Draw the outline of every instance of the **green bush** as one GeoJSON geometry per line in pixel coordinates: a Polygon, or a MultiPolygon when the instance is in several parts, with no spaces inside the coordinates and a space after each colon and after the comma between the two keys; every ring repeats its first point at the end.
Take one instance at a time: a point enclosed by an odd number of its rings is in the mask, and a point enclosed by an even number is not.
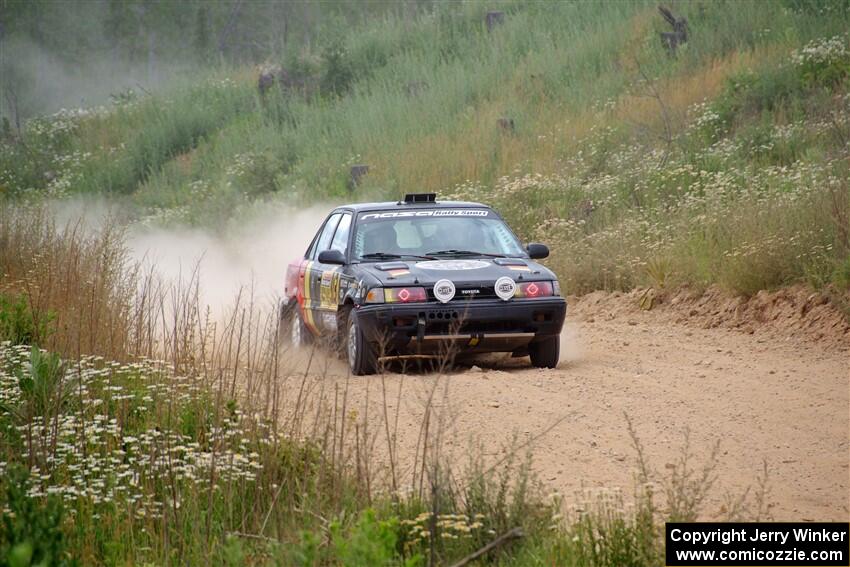
{"type": "Polygon", "coordinates": [[[344,567],[387,567],[391,566],[416,567],[424,564],[423,557],[418,554],[405,558],[401,556],[399,546],[399,534],[400,524],[398,518],[379,519],[375,511],[371,509],[364,509],[352,525],[346,526],[339,520],[332,522],[328,528],[330,539],[328,547],[321,544],[322,536],[310,531],[302,531],[299,542],[287,549],[285,553],[286,563],[300,567],[311,567],[328,564],[344,567]]]}
{"type": "Polygon", "coordinates": [[[844,82],[850,74],[850,50],[847,45],[847,36],[835,36],[831,38],[820,38],[809,43],[794,53],[794,60],[800,71],[804,83],[810,87],[819,87],[834,88],[844,82]]]}
{"type": "Polygon", "coordinates": [[[791,66],[783,65],[774,68],[761,70],[757,73],[747,72],[734,76],[728,81],[723,93],[712,106],[718,113],[722,122],[727,125],[732,125],[736,122],[748,117],[759,117],[765,112],[772,112],[787,105],[793,100],[799,97],[803,88],[799,73],[791,66]]]}
{"type": "Polygon", "coordinates": [[[29,472],[23,466],[13,465],[6,470],[2,484],[5,491],[3,504],[9,508],[9,513],[4,513],[0,529],[0,567],[56,566],[60,567],[77,565],[76,560],[69,558],[66,549],[66,542],[62,527],[64,512],[61,498],[55,495],[49,496],[42,502],[26,495],[30,487],[29,472]]]}
{"type": "Polygon", "coordinates": [[[27,344],[36,345],[41,343],[47,339],[51,331],[51,326],[54,316],[50,313],[40,316],[31,309],[24,295],[7,295],[0,293],[0,342],[9,341],[13,344],[27,344]]]}
{"type": "Polygon", "coordinates": [[[345,48],[341,43],[335,41],[326,46],[322,53],[322,57],[324,66],[323,73],[321,80],[321,87],[323,94],[330,96],[341,96],[347,93],[351,86],[355,78],[355,74],[353,65],[345,48]]]}
{"type": "Polygon", "coordinates": [[[43,352],[37,347],[32,347],[30,355],[28,368],[18,368],[16,374],[21,394],[21,410],[27,420],[41,416],[47,417],[52,414],[57,405],[61,405],[68,392],[62,392],[60,386],[63,375],[63,366],[60,357],[53,353],[43,352]]]}
{"type": "Polygon", "coordinates": [[[397,549],[399,523],[397,518],[391,518],[387,520],[377,520],[374,510],[368,509],[363,512],[358,520],[350,530],[345,530],[338,522],[331,525],[331,533],[334,549],[335,559],[345,567],[357,567],[401,565],[405,567],[415,567],[423,563],[421,555],[416,555],[401,562],[397,549]]]}

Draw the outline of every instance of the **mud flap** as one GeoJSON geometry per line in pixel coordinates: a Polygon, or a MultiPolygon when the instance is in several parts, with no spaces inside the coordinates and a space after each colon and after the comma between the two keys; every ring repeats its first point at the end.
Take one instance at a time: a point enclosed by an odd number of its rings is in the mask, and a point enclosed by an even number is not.
{"type": "Polygon", "coordinates": [[[510,357],[515,358],[524,357],[529,355],[529,350],[527,346],[526,346],[512,352],[510,357]]]}

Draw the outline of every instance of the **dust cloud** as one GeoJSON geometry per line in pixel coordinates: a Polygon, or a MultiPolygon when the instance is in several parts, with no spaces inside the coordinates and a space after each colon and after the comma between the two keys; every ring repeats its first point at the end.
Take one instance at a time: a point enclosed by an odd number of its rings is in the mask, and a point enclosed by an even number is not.
{"type": "Polygon", "coordinates": [[[166,85],[176,85],[191,73],[191,68],[188,64],[177,61],[158,61],[155,67],[121,61],[111,51],[99,56],[89,55],[83,64],[68,64],[29,38],[17,37],[6,41],[2,51],[9,56],[2,58],[1,70],[8,79],[2,86],[8,91],[0,103],[0,107],[14,120],[26,119],[41,114],[50,114],[65,108],[86,108],[109,104],[111,96],[132,90],[136,95],[157,91],[166,85]],[[15,107],[8,107],[13,101],[15,107]]]}
{"type": "MultiPolygon", "coordinates": [[[[562,367],[568,365],[574,364],[583,358],[584,350],[580,335],[578,324],[569,320],[565,322],[560,335],[560,351],[559,366],[562,367]]],[[[568,301],[568,314],[570,308],[568,301]]]]}
{"type": "Polygon", "coordinates": [[[303,254],[316,231],[331,209],[331,204],[301,209],[286,207],[275,207],[270,211],[242,221],[237,225],[220,230],[212,228],[163,228],[134,224],[128,229],[127,244],[131,259],[152,267],[167,282],[189,281],[196,267],[201,305],[208,306],[213,314],[222,313],[231,306],[239,293],[251,293],[255,301],[274,304],[283,293],[285,272],[288,264],[303,254]]]}

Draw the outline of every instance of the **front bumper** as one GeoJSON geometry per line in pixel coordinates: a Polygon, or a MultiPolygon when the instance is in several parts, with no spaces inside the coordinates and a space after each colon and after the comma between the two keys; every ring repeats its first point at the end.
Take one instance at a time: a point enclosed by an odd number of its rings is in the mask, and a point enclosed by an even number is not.
{"type": "Polygon", "coordinates": [[[358,319],[367,337],[381,353],[388,355],[407,354],[430,354],[444,351],[448,343],[460,351],[481,352],[508,352],[521,351],[530,343],[543,337],[560,334],[566,314],[566,301],[561,296],[532,299],[513,299],[507,302],[497,299],[457,300],[445,304],[434,302],[423,303],[362,305],[357,307],[358,319]]]}

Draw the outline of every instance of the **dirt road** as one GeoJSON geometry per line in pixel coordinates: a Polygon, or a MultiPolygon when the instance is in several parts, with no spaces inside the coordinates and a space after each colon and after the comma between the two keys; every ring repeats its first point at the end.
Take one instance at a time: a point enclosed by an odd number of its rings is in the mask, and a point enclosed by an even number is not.
{"type": "MultiPolygon", "coordinates": [[[[480,439],[491,458],[496,458],[515,432],[521,440],[537,435],[565,416],[564,420],[534,443],[535,468],[546,485],[570,498],[582,487],[622,487],[626,494],[632,494],[635,459],[623,414],[631,417],[653,467],[662,473],[680,456],[684,429],[688,428],[696,466],[706,460],[714,441],[720,439],[719,478],[703,514],[707,519],[718,517],[726,493],[738,494],[754,483],[765,459],[768,463],[771,512],[776,520],[847,520],[850,515],[848,485],[850,454],[850,355],[845,347],[771,334],[745,332],[676,323],[673,314],[661,312],[607,313],[605,305],[572,309],[563,336],[562,360],[556,370],[528,369],[526,359],[491,358],[472,368],[460,368],[442,376],[426,373],[391,373],[383,377],[348,379],[351,407],[368,401],[375,417],[384,404],[399,415],[397,435],[401,465],[413,459],[427,394],[437,385],[434,404],[446,417],[445,449],[460,459],[468,450],[470,437],[480,439]]],[[[330,372],[341,374],[345,366],[335,363],[330,372]]]]}

